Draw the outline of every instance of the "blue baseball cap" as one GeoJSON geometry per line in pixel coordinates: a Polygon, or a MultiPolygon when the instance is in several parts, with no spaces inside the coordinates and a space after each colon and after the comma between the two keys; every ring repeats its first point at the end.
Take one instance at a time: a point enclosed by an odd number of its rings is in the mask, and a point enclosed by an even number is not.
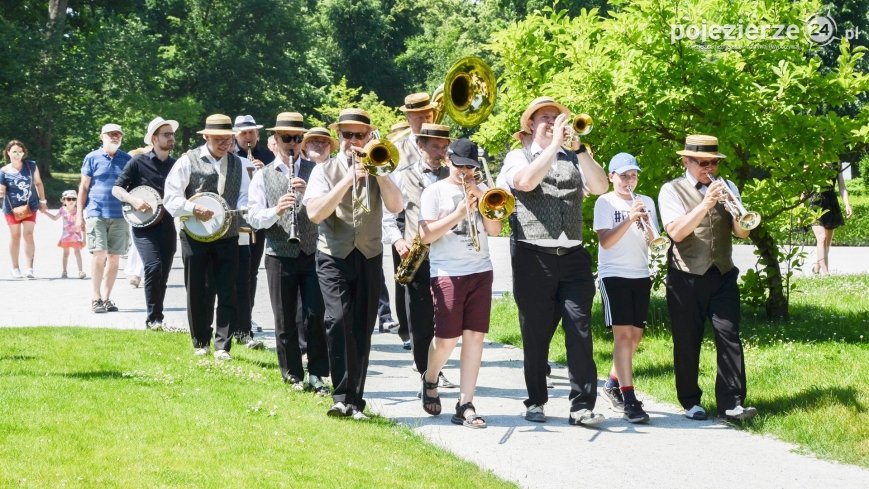
{"type": "Polygon", "coordinates": [[[634,156],[625,152],[614,155],[609,164],[609,173],[615,173],[622,174],[630,170],[635,170],[640,171],[640,168],[634,156]]]}

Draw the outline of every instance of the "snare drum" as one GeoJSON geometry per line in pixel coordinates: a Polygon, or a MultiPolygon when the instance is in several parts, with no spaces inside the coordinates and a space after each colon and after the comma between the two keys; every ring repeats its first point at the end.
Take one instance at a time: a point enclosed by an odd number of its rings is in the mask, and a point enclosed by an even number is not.
{"type": "Polygon", "coordinates": [[[134,228],[146,228],[154,225],[161,221],[165,213],[161,198],[157,190],[145,185],[141,185],[136,187],[129,191],[129,194],[146,202],[150,205],[151,209],[149,212],[141,212],[128,203],[124,203],[122,207],[123,215],[124,219],[134,228]]]}

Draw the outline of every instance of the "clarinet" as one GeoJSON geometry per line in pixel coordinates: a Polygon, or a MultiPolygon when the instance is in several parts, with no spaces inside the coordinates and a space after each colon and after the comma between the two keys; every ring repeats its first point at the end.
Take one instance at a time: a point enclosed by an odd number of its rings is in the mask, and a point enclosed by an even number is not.
{"type": "MultiPolygon", "coordinates": [[[[296,200],[294,199],[291,209],[292,217],[288,233],[288,243],[300,243],[300,239],[297,235],[297,217],[296,200]]],[[[295,176],[295,159],[294,152],[291,148],[289,153],[290,163],[290,173],[288,193],[292,191],[294,196],[297,200],[298,197],[292,184],[292,181],[295,176]]]]}

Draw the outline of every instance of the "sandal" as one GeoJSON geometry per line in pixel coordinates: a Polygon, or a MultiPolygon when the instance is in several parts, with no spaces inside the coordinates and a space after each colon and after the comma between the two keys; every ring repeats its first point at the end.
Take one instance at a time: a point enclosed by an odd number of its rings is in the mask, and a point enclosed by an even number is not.
{"type": "Polygon", "coordinates": [[[427,382],[425,378],[427,372],[423,372],[421,376],[422,382],[422,402],[424,411],[429,414],[435,416],[441,414],[441,401],[439,396],[429,396],[427,393],[428,390],[433,390],[438,388],[438,382],[427,382]]]}
{"type": "Polygon", "coordinates": [[[469,428],[476,429],[486,428],[487,426],[486,422],[483,417],[476,413],[474,405],[470,402],[460,405],[457,401],[456,408],[456,414],[452,416],[451,421],[452,423],[462,425],[469,428]],[[474,412],[473,414],[467,415],[466,414],[469,410],[474,412]]]}

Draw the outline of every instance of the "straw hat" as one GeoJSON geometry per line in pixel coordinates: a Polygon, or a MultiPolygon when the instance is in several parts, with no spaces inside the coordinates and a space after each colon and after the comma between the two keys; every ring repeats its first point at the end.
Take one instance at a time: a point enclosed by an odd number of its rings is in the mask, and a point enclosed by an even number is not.
{"type": "Polygon", "coordinates": [[[234,135],[232,121],[229,116],[222,114],[213,114],[206,118],[204,129],[197,131],[197,134],[208,135],[225,135],[230,136],[234,135]]]}
{"type": "Polygon", "coordinates": [[[318,138],[324,138],[328,140],[330,145],[330,153],[333,153],[338,150],[339,146],[338,140],[332,136],[330,132],[326,128],[320,127],[313,127],[306,133],[301,144],[301,149],[305,150],[306,145],[311,139],[318,138]]]}
{"type": "Polygon", "coordinates": [[[146,145],[151,145],[151,139],[155,132],[161,127],[168,124],[171,128],[173,132],[177,131],[179,124],[176,120],[165,120],[159,116],[149,122],[146,133],[143,140],[146,145]]]}
{"type": "Polygon", "coordinates": [[[304,119],[300,113],[294,112],[283,112],[277,115],[275,126],[265,130],[270,131],[275,131],[288,132],[300,134],[304,134],[309,131],[303,127],[304,119]]]}
{"type": "Polygon", "coordinates": [[[361,124],[367,126],[369,130],[373,130],[377,129],[371,124],[369,113],[361,109],[355,108],[348,108],[346,109],[342,109],[339,114],[338,121],[330,125],[330,129],[336,130],[340,130],[342,125],[353,124],[361,124]]]}
{"type": "Polygon", "coordinates": [[[396,123],[391,126],[389,131],[389,135],[392,135],[397,133],[405,129],[409,129],[409,123],[406,121],[402,121],[396,123]]]}
{"type": "Polygon", "coordinates": [[[432,103],[429,94],[424,92],[411,94],[405,97],[405,104],[398,109],[404,112],[416,112],[436,109],[436,104],[432,103]]]}
{"type": "Polygon", "coordinates": [[[420,131],[416,138],[424,137],[429,138],[437,138],[451,140],[450,135],[450,127],[446,125],[427,123],[423,123],[420,131]]]}
{"type": "Polygon", "coordinates": [[[520,121],[520,127],[523,132],[531,133],[531,129],[530,120],[536,111],[548,107],[552,107],[557,109],[562,113],[569,115],[570,113],[567,107],[557,102],[552,97],[544,96],[533,99],[521,116],[520,121]]]}
{"type": "Polygon", "coordinates": [[[718,138],[707,135],[690,135],[686,137],[684,150],[675,152],[683,156],[716,158],[726,158],[725,155],[719,152],[718,138]]]}

